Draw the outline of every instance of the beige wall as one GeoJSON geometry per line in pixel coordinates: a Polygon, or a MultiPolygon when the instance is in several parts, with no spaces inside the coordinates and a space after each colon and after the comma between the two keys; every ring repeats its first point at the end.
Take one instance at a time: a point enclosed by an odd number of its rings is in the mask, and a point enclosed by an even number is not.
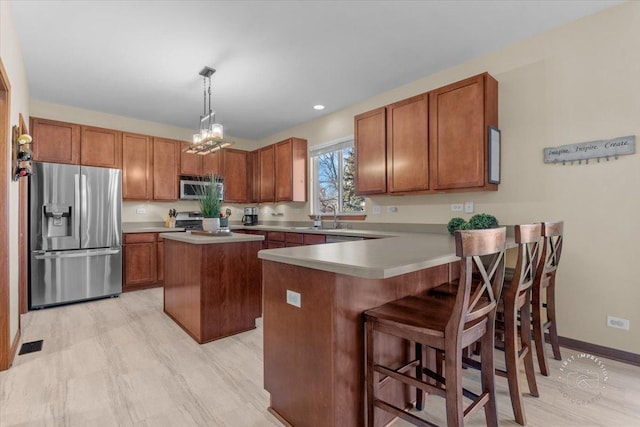
{"type": "MultiPolygon", "coordinates": [[[[20,112],[27,121],[29,116],[29,90],[21,52],[18,42],[13,20],[11,3],[6,1],[0,1],[0,56],[7,72],[11,87],[11,111],[10,122],[12,126],[19,124],[20,112]]],[[[9,186],[9,271],[10,281],[9,285],[10,293],[10,336],[12,341],[17,332],[19,323],[18,290],[18,195],[19,184],[12,182],[9,186]]],[[[9,147],[9,157],[11,160],[11,152],[9,147]]]]}
{"type": "MultiPolygon", "coordinates": [[[[640,2],[628,2],[598,14],[377,96],[338,112],[261,140],[260,146],[292,136],[306,138],[312,146],[353,134],[353,115],[486,71],[490,72],[499,82],[500,126],[502,133],[502,184],[497,192],[395,197],[374,197],[367,199],[368,222],[446,223],[453,215],[449,204],[467,201],[475,202],[476,211],[494,214],[504,224],[561,219],[566,221],[566,239],[562,263],[558,275],[559,333],[564,336],[640,354],[640,311],[637,307],[640,296],[640,288],[635,271],[635,240],[640,238],[640,227],[636,219],[640,206],[640,155],[629,155],[614,161],[578,166],[544,165],[542,155],[544,147],[630,135],[640,133],[640,2]],[[628,332],[605,327],[607,314],[630,319],[632,329],[628,332]],[[382,215],[372,215],[372,204],[382,205],[382,215]],[[398,213],[386,213],[385,205],[397,205],[398,213]]],[[[288,219],[303,219],[309,207],[303,206],[303,214],[296,214],[288,207],[283,207],[288,219]]]]}

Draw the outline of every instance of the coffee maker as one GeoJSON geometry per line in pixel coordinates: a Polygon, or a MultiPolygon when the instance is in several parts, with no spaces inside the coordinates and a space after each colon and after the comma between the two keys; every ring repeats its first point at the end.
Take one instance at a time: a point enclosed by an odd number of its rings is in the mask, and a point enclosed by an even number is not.
{"type": "Polygon", "coordinates": [[[257,225],[258,223],[258,208],[256,207],[245,207],[244,210],[244,214],[242,218],[243,225],[257,225]]]}

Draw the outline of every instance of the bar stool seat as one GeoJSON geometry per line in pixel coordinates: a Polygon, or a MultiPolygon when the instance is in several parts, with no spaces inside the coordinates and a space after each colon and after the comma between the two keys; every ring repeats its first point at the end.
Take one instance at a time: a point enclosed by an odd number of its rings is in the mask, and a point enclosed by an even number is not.
{"type": "Polygon", "coordinates": [[[447,426],[461,426],[467,418],[478,410],[484,408],[486,424],[490,426],[498,426],[495,400],[493,355],[495,310],[503,285],[504,264],[505,228],[498,229],[457,231],[455,235],[456,253],[460,258],[461,273],[459,287],[461,291],[454,295],[436,298],[426,294],[402,298],[365,312],[365,333],[367,425],[371,427],[376,426],[376,411],[383,410],[418,426],[434,426],[428,421],[383,400],[377,391],[389,378],[416,388],[416,409],[423,410],[424,391],[446,398],[447,426]],[[376,336],[380,334],[391,335],[415,344],[415,357],[401,366],[382,366],[376,358],[376,336]],[[478,341],[482,343],[481,358],[483,366],[481,376],[481,392],[477,394],[462,387],[462,349],[478,341]],[[444,353],[444,377],[428,368],[423,357],[424,346],[444,353]],[[472,280],[474,267],[482,279],[472,292],[472,280]],[[479,256],[491,255],[491,261],[487,269],[479,256]],[[463,397],[470,398],[473,402],[464,408],[463,397]],[[429,378],[428,382],[423,379],[424,374],[429,378]]]}

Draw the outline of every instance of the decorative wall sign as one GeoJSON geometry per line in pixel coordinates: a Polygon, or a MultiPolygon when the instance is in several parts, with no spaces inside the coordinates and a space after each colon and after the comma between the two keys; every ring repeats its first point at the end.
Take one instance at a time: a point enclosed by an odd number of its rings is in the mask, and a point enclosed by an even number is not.
{"type": "Polygon", "coordinates": [[[577,161],[581,165],[583,161],[588,164],[589,159],[597,159],[598,163],[601,159],[608,161],[612,158],[617,160],[619,155],[635,154],[635,135],[621,137],[608,140],[603,140],[573,144],[556,147],[550,147],[544,148],[544,163],[561,163],[564,165],[567,161],[572,163],[577,161]]]}

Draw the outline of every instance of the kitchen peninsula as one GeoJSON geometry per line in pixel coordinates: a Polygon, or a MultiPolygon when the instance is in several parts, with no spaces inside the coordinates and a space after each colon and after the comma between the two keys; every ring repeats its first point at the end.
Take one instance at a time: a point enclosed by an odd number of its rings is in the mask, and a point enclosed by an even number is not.
{"type": "MultiPolygon", "coordinates": [[[[264,250],[258,254],[263,261],[264,327],[264,387],[270,394],[270,411],[290,425],[364,426],[364,333],[362,313],[366,310],[407,295],[420,293],[448,280],[455,270],[449,264],[456,262],[454,238],[447,234],[425,233],[420,235],[394,237],[323,245],[264,250]]],[[[381,392],[402,408],[409,399],[407,392],[396,383],[390,382],[381,392]]],[[[387,347],[383,352],[390,364],[401,361],[407,354],[397,354],[388,349],[401,348],[393,337],[380,346],[387,347]]]]}
{"type": "Polygon", "coordinates": [[[261,301],[260,264],[257,255],[264,237],[255,235],[235,234],[228,236],[208,236],[185,233],[163,233],[159,235],[164,239],[165,266],[164,289],[164,312],[183,328],[192,338],[201,344],[255,328],[255,319],[261,317],[261,301]]]}

